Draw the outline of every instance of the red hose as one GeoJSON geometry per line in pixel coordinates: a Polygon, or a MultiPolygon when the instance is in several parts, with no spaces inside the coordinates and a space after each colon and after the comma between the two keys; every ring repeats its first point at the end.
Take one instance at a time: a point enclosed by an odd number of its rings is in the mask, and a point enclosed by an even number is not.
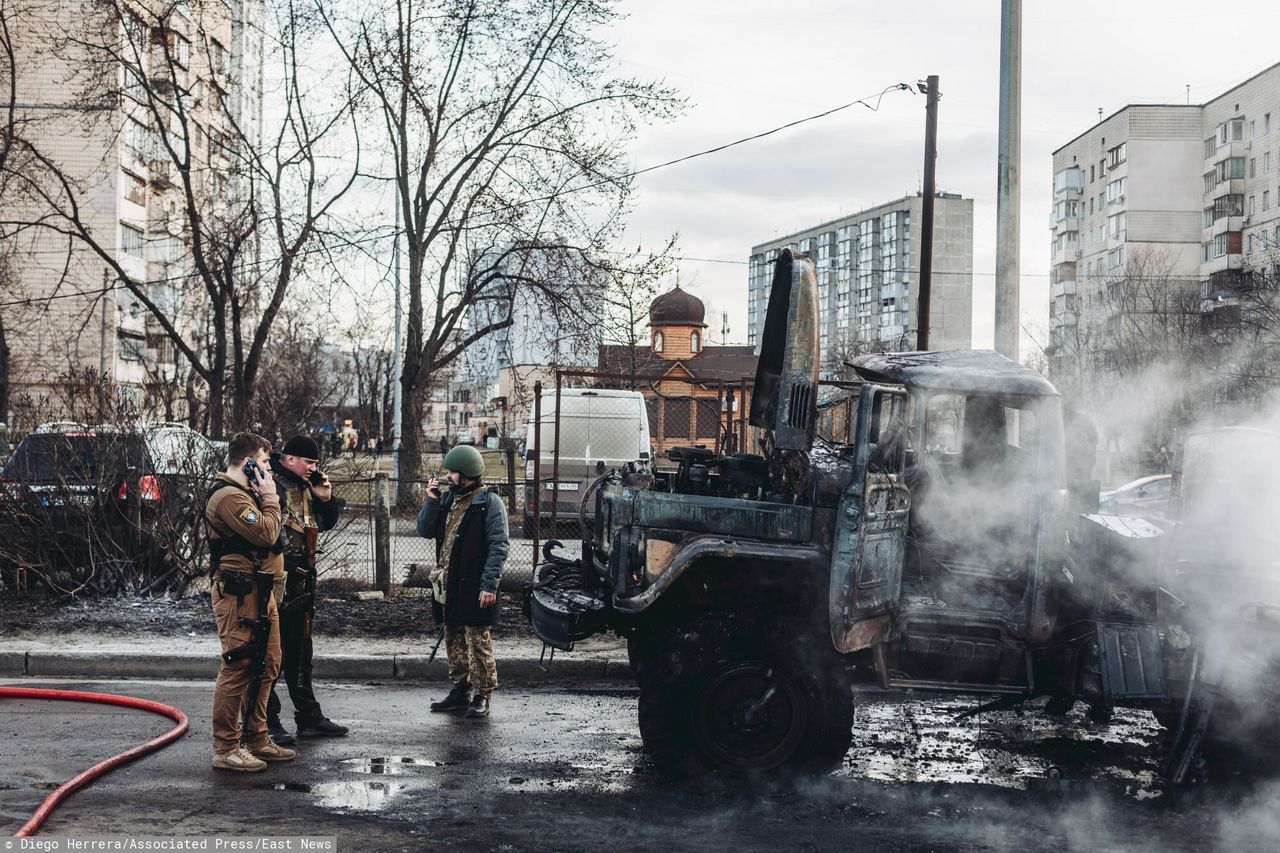
{"type": "Polygon", "coordinates": [[[109,771],[169,744],[187,731],[189,724],[187,716],[179,710],[171,706],[139,698],[110,694],[80,691],[0,686],[0,698],[60,700],[94,702],[134,708],[168,716],[178,724],[161,736],[113,756],[83,771],[50,793],[14,837],[34,835],[48,815],[68,796],[109,771]]]}

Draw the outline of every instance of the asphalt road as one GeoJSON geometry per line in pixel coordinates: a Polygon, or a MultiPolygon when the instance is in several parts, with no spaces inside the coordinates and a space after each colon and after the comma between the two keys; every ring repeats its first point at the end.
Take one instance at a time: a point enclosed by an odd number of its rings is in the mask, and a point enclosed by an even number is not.
{"type": "MultiPolygon", "coordinates": [[[[1064,722],[1004,711],[957,723],[953,716],[977,701],[965,697],[886,699],[876,694],[861,697],[854,743],[843,770],[818,778],[664,780],[647,763],[636,732],[634,691],[607,686],[536,688],[507,686],[496,695],[491,719],[479,721],[428,713],[426,704],[444,691],[438,686],[322,684],[319,692],[329,715],[353,726],[348,739],[304,741],[299,759],[256,774],[234,774],[210,769],[209,684],[188,682],[125,681],[96,683],[20,683],[123,693],[175,704],[191,716],[192,732],[168,748],[108,776],[70,799],[46,824],[41,836],[150,835],[336,835],[341,850],[649,850],[1076,851],[1280,850],[1279,785],[1253,775],[1229,778],[1190,797],[1170,797],[1152,782],[1158,730],[1145,714],[1124,715],[1110,726],[1089,726],[1077,712],[1064,722]]],[[[169,721],[140,712],[74,703],[0,700],[0,827],[13,833],[50,789],[100,758],[161,733],[169,721]]]]}

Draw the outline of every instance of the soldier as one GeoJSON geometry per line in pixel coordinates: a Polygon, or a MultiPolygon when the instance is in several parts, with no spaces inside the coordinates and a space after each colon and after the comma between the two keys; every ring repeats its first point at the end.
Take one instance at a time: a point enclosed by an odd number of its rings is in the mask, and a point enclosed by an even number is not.
{"type": "MultiPolygon", "coordinates": [[[[295,435],[270,459],[271,471],[280,485],[280,508],[285,538],[284,563],[286,579],[280,611],[283,663],[282,670],[293,706],[298,735],[340,737],[348,734],[348,728],[332,722],[323,713],[312,686],[313,657],[312,624],[315,607],[315,551],[317,534],[335,527],[343,502],[334,496],[328,476],[317,468],[320,452],[318,444],[307,435],[295,435]]],[[[283,727],[280,717],[281,704],[273,685],[268,704],[268,729],[277,745],[288,746],[294,742],[293,736],[283,727]]]]}
{"type": "Polygon", "coordinates": [[[253,656],[241,653],[256,641],[254,623],[259,617],[255,572],[267,572],[281,579],[284,563],[276,546],[280,529],[280,508],[274,480],[268,472],[270,443],[259,435],[239,432],[228,443],[228,467],[217,475],[206,505],[205,516],[212,563],[211,599],[223,654],[241,652],[232,663],[224,659],[215,684],[213,708],[214,768],[250,772],[265,770],[267,762],[291,761],[297,753],[272,742],[266,730],[266,704],[271,685],[279,670],[281,655],[277,610],[274,598],[261,591],[268,604],[269,633],[266,639],[265,664],[253,695],[248,695],[253,678],[253,656]]]}
{"type": "Polygon", "coordinates": [[[509,549],[506,511],[499,496],[482,488],[483,458],[473,446],[459,445],[446,453],[443,462],[450,490],[442,497],[437,478],[429,480],[426,501],[418,517],[417,528],[420,536],[436,540],[437,567],[432,576],[437,615],[444,621],[450,680],[454,687],[445,699],[430,705],[432,712],[465,711],[468,718],[488,717],[492,692],[498,685],[490,631],[497,619],[497,595],[502,568],[509,549]]]}

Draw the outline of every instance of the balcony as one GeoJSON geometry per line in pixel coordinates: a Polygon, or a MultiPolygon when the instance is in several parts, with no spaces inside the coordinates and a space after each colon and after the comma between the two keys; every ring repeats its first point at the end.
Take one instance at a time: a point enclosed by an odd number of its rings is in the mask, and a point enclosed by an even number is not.
{"type": "Polygon", "coordinates": [[[1238,140],[1226,144],[1217,146],[1212,154],[1204,158],[1207,164],[1211,165],[1215,164],[1219,161],[1232,157],[1246,157],[1251,150],[1252,146],[1251,141],[1242,140],[1238,140]]]}
{"type": "Polygon", "coordinates": [[[1075,295],[1078,293],[1077,282],[1074,280],[1064,280],[1051,284],[1051,297],[1055,299],[1069,295],[1075,295]]]}
{"type": "Polygon", "coordinates": [[[1228,253],[1201,264],[1201,275],[1207,274],[1210,275],[1230,270],[1237,270],[1243,268],[1242,254],[1228,253]]]}
{"type": "Polygon", "coordinates": [[[904,282],[895,282],[881,286],[878,297],[882,300],[890,300],[905,299],[907,296],[907,284],[904,282]]]}
{"type": "Polygon", "coordinates": [[[1228,195],[1235,194],[1239,195],[1244,193],[1245,183],[1245,178],[1234,178],[1218,182],[1215,186],[1211,193],[1206,194],[1206,196],[1215,200],[1223,196],[1228,195]]]}
{"type": "Polygon", "coordinates": [[[1227,216],[1215,219],[1211,228],[1211,236],[1218,236],[1230,232],[1237,232],[1243,230],[1244,216],[1227,216]]]}
{"type": "Polygon", "coordinates": [[[1078,216],[1068,216],[1061,219],[1051,221],[1051,230],[1065,232],[1079,232],[1080,220],[1078,216]]]}
{"type": "Polygon", "coordinates": [[[1062,241],[1062,245],[1054,247],[1051,263],[1056,265],[1061,263],[1074,262],[1079,256],[1079,246],[1077,241],[1062,241]]]}
{"type": "Polygon", "coordinates": [[[1051,318],[1051,324],[1053,328],[1074,327],[1078,325],[1078,313],[1074,311],[1064,311],[1054,314],[1051,318]]]}

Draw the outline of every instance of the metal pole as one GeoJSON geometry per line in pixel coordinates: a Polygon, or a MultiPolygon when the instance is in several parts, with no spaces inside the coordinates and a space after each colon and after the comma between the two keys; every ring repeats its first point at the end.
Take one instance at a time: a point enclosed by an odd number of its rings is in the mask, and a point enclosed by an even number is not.
{"type": "Polygon", "coordinates": [[[533,580],[537,580],[536,574],[541,518],[541,495],[542,491],[541,476],[541,403],[542,385],[540,381],[535,381],[533,388],[534,397],[533,404],[534,443],[533,450],[533,481],[526,484],[526,501],[531,501],[533,512],[533,520],[531,541],[535,574],[533,580]]]}
{"type": "Polygon", "coordinates": [[[387,495],[389,478],[386,472],[376,472],[374,476],[375,504],[374,532],[375,538],[375,586],[383,592],[384,596],[389,598],[391,594],[391,552],[390,521],[390,502],[387,495]]]}
{"type": "Polygon", "coordinates": [[[402,421],[401,405],[402,399],[401,373],[402,369],[402,331],[400,244],[400,220],[399,185],[397,181],[393,251],[394,285],[393,387],[392,446],[392,470],[399,472],[399,452],[401,443],[402,421]]]}
{"type": "Polygon", "coordinates": [[[103,272],[103,284],[102,311],[100,325],[100,348],[99,373],[101,378],[106,379],[107,363],[108,310],[114,305],[114,288],[109,288],[109,269],[104,267],[103,272]]]}
{"type": "Polygon", "coordinates": [[[558,506],[560,446],[561,436],[560,430],[561,424],[561,404],[562,376],[558,368],[556,374],[555,409],[553,469],[552,479],[551,534],[553,539],[557,531],[558,506]]]}
{"type": "Polygon", "coordinates": [[[937,123],[937,110],[939,95],[939,75],[929,75],[927,79],[926,126],[922,209],[920,270],[917,317],[917,350],[927,350],[929,346],[931,283],[935,198],[935,178],[937,123]]]}
{"type": "Polygon", "coordinates": [[[997,199],[997,248],[995,290],[995,349],[1015,362],[1019,357],[1019,330],[1020,308],[1019,283],[1020,81],[1021,49],[1021,0],[1002,0],[999,100],[999,125],[997,199]]]}

